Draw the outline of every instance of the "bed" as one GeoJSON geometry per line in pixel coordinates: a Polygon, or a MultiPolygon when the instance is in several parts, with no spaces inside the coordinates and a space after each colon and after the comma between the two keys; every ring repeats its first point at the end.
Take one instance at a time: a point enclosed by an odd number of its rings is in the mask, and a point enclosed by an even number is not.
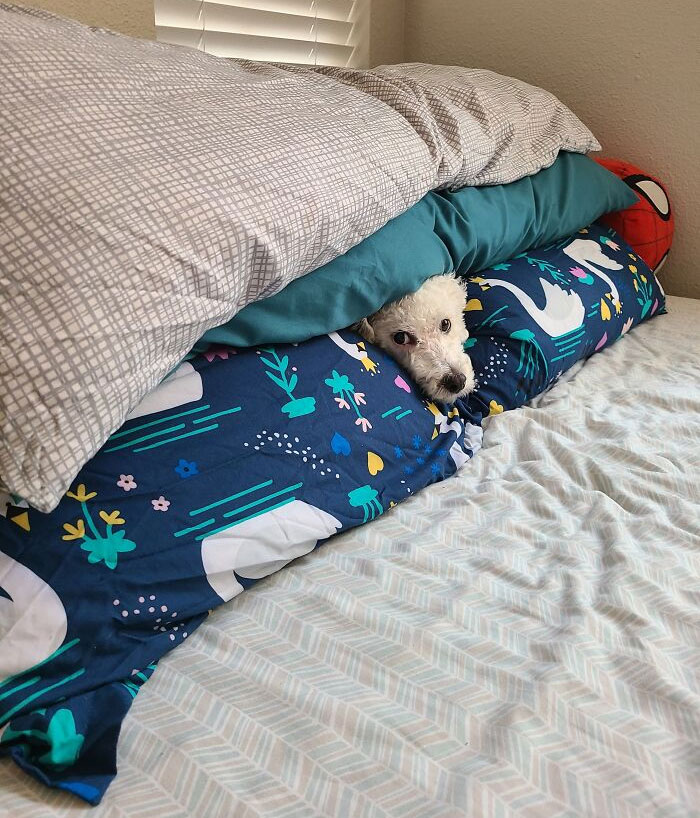
{"type": "MultiPolygon", "coordinates": [[[[179,650],[165,658],[125,719],[119,749],[120,774],[93,815],[97,818],[305,816],[426,818],[471,815],[527,818],[656,816],[686,818],[700,815],[700,617],[700,534],[698,527],[700,472],[699,301],[668,297],[668,312],[563,375],[558,385],[528,405],[489,419],[481,452],[454,477],[428,488],[371,524],[342,535],[216,610],[179,650]]],[[[0,816],[48,818],[85,814],[87,808],[67,793],[48,791],[5,760],[0,763],[0,816]]]]}

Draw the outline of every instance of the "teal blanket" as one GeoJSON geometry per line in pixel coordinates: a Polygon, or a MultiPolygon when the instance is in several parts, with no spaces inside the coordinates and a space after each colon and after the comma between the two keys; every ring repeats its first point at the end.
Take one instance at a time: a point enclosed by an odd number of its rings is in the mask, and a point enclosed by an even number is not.
{"type": "Polygon", "coordinates": [[[389,302],[417,289],[432,275],[454,271],[460,273],[480,271],[507,260],[528,249],[554,242],[593,222],[603,214],[628,207],[636,201],[636,196],[620,179],[584,155],[562,152],[549,168],[509,184],[481,187],[467,187],[455,192],[433,192],[340,257],[286,286],[277,294],[244,307],[231,321],[206,333],[196,349],[216,343],[244,347],[270,343],[298,342],[346,327],[389,302]]]}

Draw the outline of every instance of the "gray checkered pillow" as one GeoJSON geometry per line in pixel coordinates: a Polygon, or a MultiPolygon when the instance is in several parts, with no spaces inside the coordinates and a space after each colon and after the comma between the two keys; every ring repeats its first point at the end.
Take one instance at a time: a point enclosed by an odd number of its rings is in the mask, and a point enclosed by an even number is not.
{"type": "Polygon", "coordinates": [[[486,72],[424,66],[400,66],[372,72],[323,71],[219,60],[200,52],[113,35],[41,12],[0,4],[0,483],[44,512],[53,509],[81,467],[206,330],[231,318],[244,305],[272,293],[360,241],[437,186],[504,182],[550,165],[560,148],[584,152],[598,147],[592,135],[568,109],[544,91],[486,72]]]}

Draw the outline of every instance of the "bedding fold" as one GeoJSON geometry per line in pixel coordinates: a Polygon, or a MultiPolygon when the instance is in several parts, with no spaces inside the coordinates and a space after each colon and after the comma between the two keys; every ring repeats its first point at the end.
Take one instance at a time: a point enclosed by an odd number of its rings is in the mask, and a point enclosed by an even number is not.
{"type": "Polygon", "coordinates": [[[4,114],[0,134],[0,291],[2,367],[0,374],[0,483],[44,512],[54,508],[76,474],[145,395],[172,369],[207,329],[229,320],[239,309],[342,254],[435,188],[510,181],[550,165],[560,148],[584,152],[600,147],[590,132],[561,102],[543,90],[484,71],[407,64],[363,72],[338,72],[219,59],[198,51],[130,38],[3,2],[0,6],[0,102],[4,114]]]}
{"type": "Polygon", "coordinates": [[[502,263],[533,247],[541,247],[568,236],[597,220],[600,215],[625,208],[637,201],[635,195],[623,181],[584,155],[563,151],[550,167],[511,183],[432,192],[343,255],[293,282],[273,296],[253,302],[223,325],[209,330],[197,345],[197,351],[214,342],[246,347],[269,343],[299,342],[349,326],[379,309],[385,304],[417,290],[431,276],[452,271],[466,275],[502,263]]]}

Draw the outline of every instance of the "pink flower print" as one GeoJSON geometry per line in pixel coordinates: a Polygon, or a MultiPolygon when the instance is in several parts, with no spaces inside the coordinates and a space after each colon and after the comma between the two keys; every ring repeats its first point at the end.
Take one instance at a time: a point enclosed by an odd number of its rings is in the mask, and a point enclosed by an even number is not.
{"type": "Polygon", "coordinates": [[[633,321],[632,317],[629,317],[624,323],[621,331],[621,335],[623,335],[627,333],[630,329],[632,327],[633,321]]]}
{"type": "Polygon", "coordinates": [[[363,432],[367,432],[367,430],[373,428],[369,420],[363,417],[358,417],[355,422],[355,425],[358,425],[362,427],[363,432]]]}
{"type": "Polygon", "coordinates": [[[211,362],[217,358],[224,360],[228,359],[229,355],[236,355],[237,353],[234,349],[224,346],[212,346],[208,350],[202,354],[208,362],[211,362]]]}
{"type": "Polygon", "coordinates": [[[569,269],[569,273],[577,278],[582,284],[586,284],[588,285],[593,284],[594,280],[592,275],[584,270],[580,266],[576,266],[569,269]]]}
{"type": "Polygon", "coordinates": [[[357,405],[364,405],[366,404],[365,397],[365,393],[354,392],[354,399],[357,405]]]}
{"type": "Polygon", "coordinates": [[[349,409],[350,407],[349,403],[344,399],[342,398],[334,398],[334,401],[339,405],[337,406],[341,409],[349,409]]]}
{"type": "Polygon", "coordinates": [[[171,503],[162,494],[159,498],[151,500],[151,503],[155,511],[167,512],[171,503]]]}
{"type": "Polygon", "coordinates": [[[120,478],[116,484],[126,492],[137,488],[137,484],[134,480],[133,475],[129,474],[120,474],[120,478]]]}
{"type": "Polygon", "coordinates": [[[617,252],[620,248],[620,246],[615,242],[610,239],[604,239],[602,241],[612,250],[617,252]]]}

